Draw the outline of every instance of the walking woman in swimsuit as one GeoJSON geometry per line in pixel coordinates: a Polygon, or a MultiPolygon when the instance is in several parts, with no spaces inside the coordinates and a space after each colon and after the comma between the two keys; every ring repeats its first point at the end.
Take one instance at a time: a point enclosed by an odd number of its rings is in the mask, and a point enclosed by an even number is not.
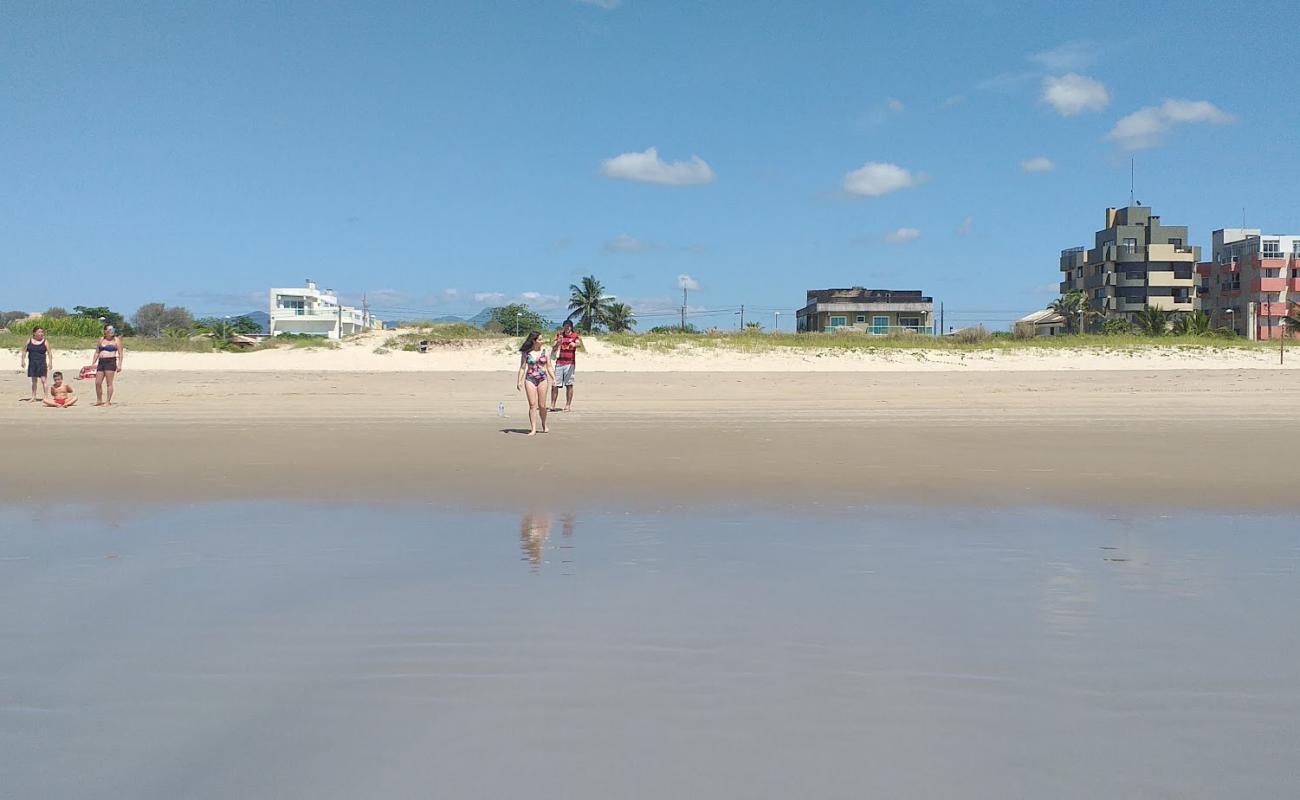
{"type": "Polygon", "coordinates": [[[40,383],[42,392],[39,399],[43,400],[48,393],[47,377],[52,368],[53,360],[52,349],[47,339],[43,328],[37,327],[33,331],[21,354],[22,366],[26,368],[27,375],[31,380],[31,402],[37,402],[37,383],[40,383]]]}
{"type": "Polygon", "coordinates": [[[116,333],[113,325],[106,325],[94,353],[96,368],[95,382],[96,406],[112,406],[115,376],[123,370],[124,358],[124,348],[121,338],[116,333]],[[104,386],[107,382],[107,395],[105,399],[104,386]]]}
{"type": "Polygon", "coordinates": [[[533,331],[529,334],[520,349],[521,356],[517,379],[517,389],[525,391],[529,405],[530,436],[537,434],[539,420],[542,433],[548,433],[547,422],[547,403],[549,386],[554,380],[551,363],[540,339],[540,332],[533,331]]]}

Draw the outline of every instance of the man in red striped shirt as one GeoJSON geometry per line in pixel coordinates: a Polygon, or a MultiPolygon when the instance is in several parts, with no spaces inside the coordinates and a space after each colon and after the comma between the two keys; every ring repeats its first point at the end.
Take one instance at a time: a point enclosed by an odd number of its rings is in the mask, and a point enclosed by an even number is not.
{"type": "Polygon", "coordinates": [[[555,406],[558,402],[559,388],[564,385],[566,392],[566,404],[562,411],[570,411],[574,394],[574,375],[576,363],[576,351],[582,342],[571,321],[566,320],[556,335],[553,348],[555,356],[555,379],[551,392],[551,410],[560,410],[555,406]]]}

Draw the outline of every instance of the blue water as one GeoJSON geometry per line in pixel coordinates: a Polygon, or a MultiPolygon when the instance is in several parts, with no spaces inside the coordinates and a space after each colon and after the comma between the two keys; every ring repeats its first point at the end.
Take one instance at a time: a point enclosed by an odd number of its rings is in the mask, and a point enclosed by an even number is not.
{"type": "Polygon", "coordinates": [[[690,797],[1288,797],[1300,794],[1295,754],[1300,751],[1300,518],[1202,515],[1108,517],[1048,510],[860,509],[844,514],[616,513],[605,511],[461,513],[422,507],[364,508],[271,503],[89,512],[49,508],[0,511],[0,798],[690,797]]]}

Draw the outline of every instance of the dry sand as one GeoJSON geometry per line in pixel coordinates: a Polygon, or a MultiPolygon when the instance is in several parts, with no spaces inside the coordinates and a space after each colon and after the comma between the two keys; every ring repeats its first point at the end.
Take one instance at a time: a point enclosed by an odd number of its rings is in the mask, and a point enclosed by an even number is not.
{"type": "Polygon", "coordinates": [[[1213,508],[1249,510],[1300,510],[1300,476],[1291,464],[1300,406],[1300,372],[1256,369],[1012,371],[976,370],[820,372],[582,372],[575,413],[552,415],[552,434],[532,439],[507,431],[526,426],[525,408],[510,372],[172,371],[145,368],[151,354],[137,353],[119,382],[119,407],[89,408],[94,389],[88,381],[73,382],[85,406],[63,411],[12,401],[24,393],[26,380],[13,372],[0,378],[0,420],[5,456],[0,472],[0,501],[112,500],[126,502],[310,497],[324,502],[384,499],[502,508],[589,503],[661,508],[700,503],[841,507],[878,503],[1060,504],[1108,509],[1213,508]],[[497,418],[498,401],[507,403],[507,418],[497,418]]]}

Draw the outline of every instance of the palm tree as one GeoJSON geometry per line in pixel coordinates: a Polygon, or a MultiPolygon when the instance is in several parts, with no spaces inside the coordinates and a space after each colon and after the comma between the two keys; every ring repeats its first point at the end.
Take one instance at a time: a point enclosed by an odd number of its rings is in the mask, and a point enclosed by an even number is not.
{"type": "Polygon", "coordinates": [[[1176,335],[1201,337],[1208,336],[1212,333],[1211,319],[1204,311],[1198,310],[1188,313],[1183,313],[1176,316],[1173,321],[1173,331],[1176,335]]]}
{"type": "Polygon", "coordinates": [[[629,332],[636,326],[637,322],[630,307],[626,304],[621,302],[613,302],[606,307],[602,321],[611,333],[618,333],[629,332]]]}
{"type": "Polygon", "coordinates": [[[610,302],[605,296],[603,285],[593,276],[587,276],[582,278],[579,284],[575,284],[570,287],[571,295],[569,305],[569,320],[578,319],[577,327],[584,332],[588,333],[607,316],[610,302]]]}
{"type": "Polygon", "coordinates": [[[1148,305],[1142,311],[1134,313],[1133,323],[1141,334],[1151,336],[1164,336],[1168,329],[1170,316],[1172,312],[1148,305]]]}
{"type": "Polygon", "coordinates": [[[1289,315],[1283,318],[1282,322],[1285,328],[1293,335],[1300,334],[1300,303],[1292,303],[1289,311],[1289,315]]]}
{"type": "Polygon", "coordinates": [[[1063,295],[1049,305],[1049,309],[1057,313],[1064,319],[1068,333],[1078,333],[1083,331],[1085,318],[1088,313],[1088,304],[1085,293],[1081,290],[1074,290],[1063,295]]]}

